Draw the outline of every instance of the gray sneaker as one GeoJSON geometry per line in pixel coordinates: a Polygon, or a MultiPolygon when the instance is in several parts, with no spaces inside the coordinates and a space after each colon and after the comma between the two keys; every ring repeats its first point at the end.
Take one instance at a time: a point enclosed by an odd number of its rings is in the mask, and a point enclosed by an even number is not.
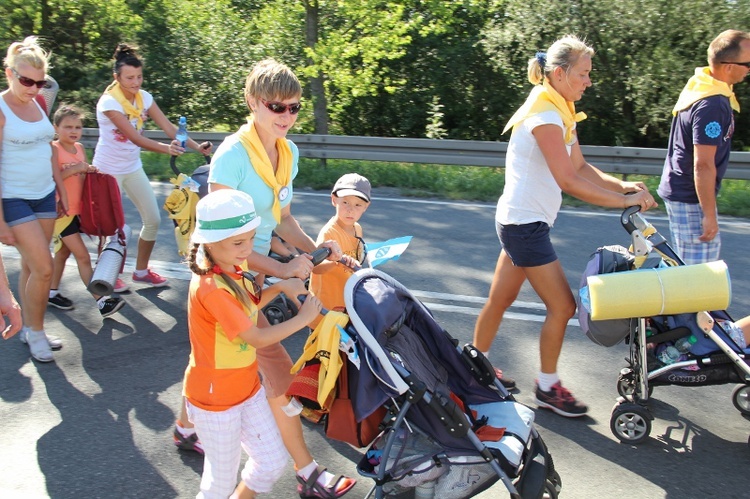
{"type": "Polygon", "coordinates": [[[105,299],[98,302],[99,310],[103,318],[109,317],[119,311],[126,303],[122,298],[118,297],[109,297],[105,299]]]}

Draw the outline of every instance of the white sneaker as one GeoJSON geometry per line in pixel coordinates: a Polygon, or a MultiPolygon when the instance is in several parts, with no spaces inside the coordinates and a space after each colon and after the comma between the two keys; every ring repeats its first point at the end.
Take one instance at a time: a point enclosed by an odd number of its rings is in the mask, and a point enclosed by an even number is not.
{"type": "MultiPolygon", "coordinates": [[[[45,333],[50,349],[54,351],[62,349],[63,344],[60,338],[56,336],[46,335],[45,333]]],[[[28,326],[24,326],[19,334],[19,338],[23,344],[27,344],[27,338],[25,333],[28,329],[28,326]]]]}
{"type": "Polygon", "coordinates": [[[34,332],[28,329],[27,329],[22,332],[22,341],[28,344],[32,357],[40,362],[50,362],[54,360],[54,358],[46,335],[44,331],[34,332]]]}

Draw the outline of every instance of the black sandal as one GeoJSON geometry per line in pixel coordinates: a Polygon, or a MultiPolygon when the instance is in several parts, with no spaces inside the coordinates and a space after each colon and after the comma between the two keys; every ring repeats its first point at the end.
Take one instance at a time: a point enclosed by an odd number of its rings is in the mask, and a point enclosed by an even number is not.
{"type": "Polygon", "coordinates": [[[295,475],[298,481],[297,492],[302,499],[336,499],[341,497],[351,490],[356,484],[356,480],[342,475],[335,476],[328,486],[321,485],[317,480],[328,468],[318,465],[315,471],[313,471],[306,481],[301,475],[295,475]],[[338,490],[339,484],[342,480],[348,480],[352,483],[338,490]]]}

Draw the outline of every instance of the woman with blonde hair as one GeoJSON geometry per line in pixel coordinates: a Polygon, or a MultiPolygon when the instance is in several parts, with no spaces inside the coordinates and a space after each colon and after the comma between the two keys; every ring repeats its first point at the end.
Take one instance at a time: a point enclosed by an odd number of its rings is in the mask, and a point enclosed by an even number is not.
{"type": "Polygon", "coordinates": [[[18,295],[22,310],[24,326],[20,335],[21,341],[28,344],[32,357],[41,362],[54,361],[52,350],[62,348],[59,338],[45,335],[44,321],[53,269],[53,263],[49,247],[57,214],[56,191],[59,195],[59,209],[64,212],[67,208],[67,198],[58,169],[54,167],[52,144],[54,129],[46,114],[36,100],[37,94],[47,83],[45,78],[48,68],[48,53],[39,45],[36,37],[30,36],[21,41],[12,43],[8,49],[4,62],[8,88],[0,94],[0,196],[2,200],[0,211],[0,243],[15,246],[21,255],[21,268],[18,287],[18,295]]]}
{"type": "Polygon", "coordinates": [[[563,192],[582,200],[602,207],[621,208],[637,205],[644,211],[657,205],[643,183],[623,181],[602,172],[584,159],[577,135],[577,123],[586,118],[585,113],[576,113],[575,104],[591,84],[590,75],[594,50],[575,36],[565,36],[552,44],[546,52],[540,52],[528,61],[528,79],[534,86],[526,101],[512,117],[503,132],[512,129],[506,160],[505,187],[497,205],[496,228],[502,246],[491,285],[489,297],[478,318],[474,334],[474,345],[486,355],[496,335],[505,311],[514,301],[526,279],[545,304],[547,314],[540,333],[540,353],[541,369],[536,380],[535,399],[538,405],[567,417],[583,416],[588,410],[561,383],[556,370],[568,320],[575,314],[575,301],[550,239],[550,231],[561,205],[563,192]]]}

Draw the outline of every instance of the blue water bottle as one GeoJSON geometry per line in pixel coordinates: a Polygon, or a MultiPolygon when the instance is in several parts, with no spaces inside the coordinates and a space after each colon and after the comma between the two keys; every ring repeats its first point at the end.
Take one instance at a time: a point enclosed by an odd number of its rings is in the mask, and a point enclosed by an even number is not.
{"type": "Polygon", "coordinates": [[[185,149],[188,138],[187,125],[187,121],[185,116],[180,116],[178,124],[178,129],[176,134],[175,139],[180,142],[180,145],[185,149]]]}

